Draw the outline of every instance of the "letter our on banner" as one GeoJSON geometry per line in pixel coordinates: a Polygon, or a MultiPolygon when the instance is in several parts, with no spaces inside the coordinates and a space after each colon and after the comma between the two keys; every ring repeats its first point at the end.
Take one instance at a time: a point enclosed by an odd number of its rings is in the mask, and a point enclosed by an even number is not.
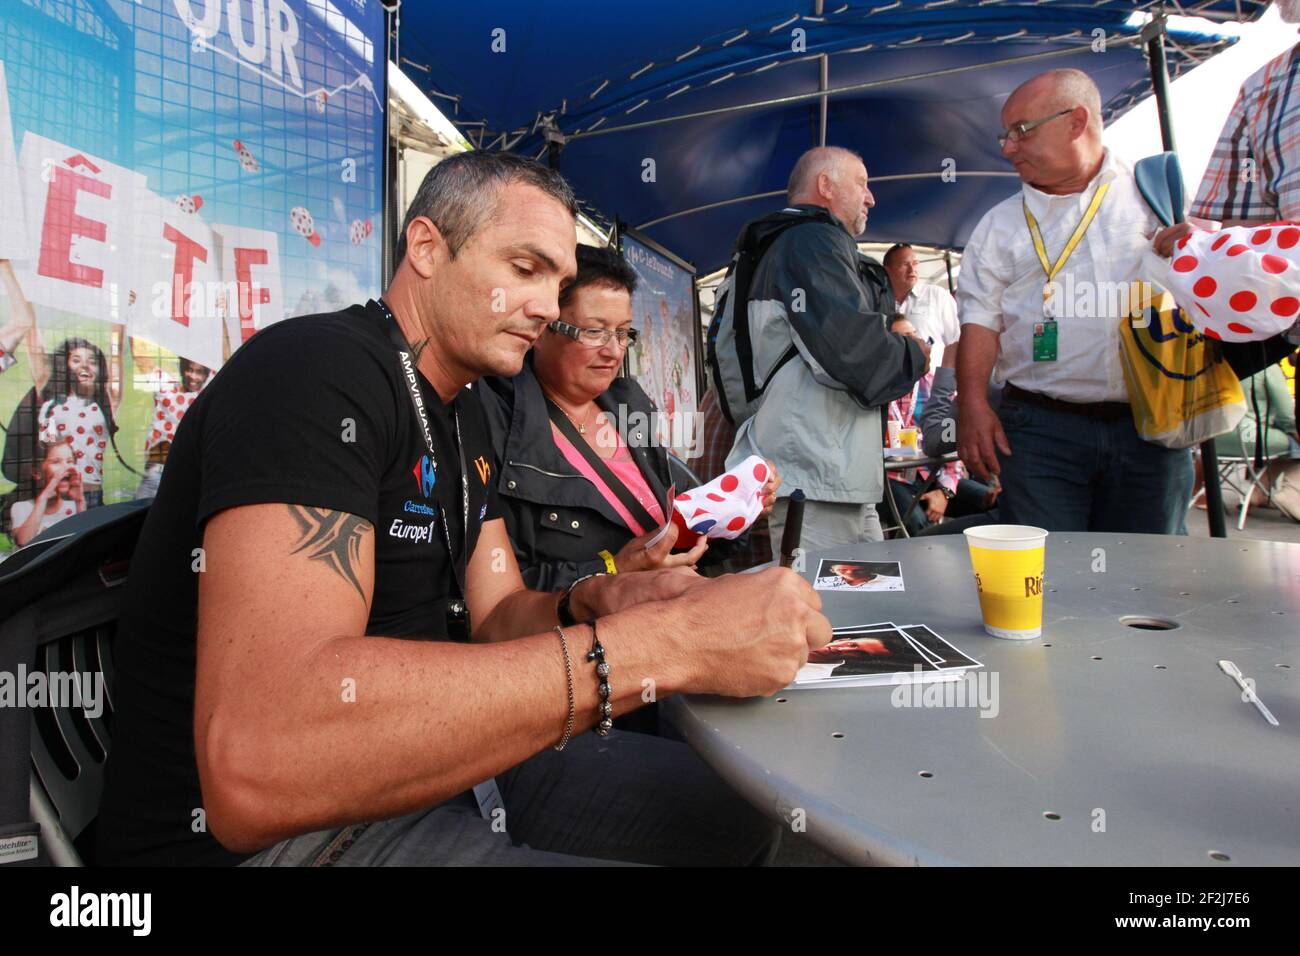
{"type": "Polygon", "coordinates": [[[4,210],[4,228],[0,230],[0,259],[18,259],[28,254],[26,216],[22,191],[20,167],[13,137],[6,83],[4,63],[0,60],[0,209],[4,210]]]}
{"type": "Polygon", "coordinates": [[[122,321],[127,298],[131,252],[137,239],[131,232],[130,207],[137,192],[145,190],[146,177],[81,150],[29,132],[24,135],[20,157],[27,223],[27,248],[20,277],[26,297],[33,303],[104,321],[122,321]]]}
{"type": "Polygon", "coordinates": [[[285,317],[278,252],[278,238],[274,232],[217,224],[212,227],[219,238],[221,247],[221,268],[223,285],[227,291],[226,318],[227,332],[232,350],[248,339],[255,332],[285,317]]]}
{"type": "Polygon", "coordinates": [[[220,253],[214,231],[199,216],[184,211],[175,204],[141,187],[136,193],[132,205],[133,239],[129,288],[136,291],[137,300],[129,311],[128,332],[213,369],[222,366],[222,347],[220,298],[222,291],[220,253]]]}

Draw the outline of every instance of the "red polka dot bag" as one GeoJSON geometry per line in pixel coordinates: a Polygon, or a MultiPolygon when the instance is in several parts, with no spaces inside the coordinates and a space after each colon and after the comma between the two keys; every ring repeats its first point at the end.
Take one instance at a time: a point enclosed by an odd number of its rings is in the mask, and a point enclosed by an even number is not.
{"type": "Polygon", "coordinates": [[[1196,328],[1211,339],[1231,342],[1262,341],[1289,330],[1296,323],[1300,309],[1300,223],[1277,222],[1262,226],[1236,226],[1216,232],[1197,230],[1178,241],[1164,283],[1196,328]]]}
{"type": "Polygon", "coordinates": [[[762,513],[762,488],[768,477],[768,465],[760,456],[750,456],[739,465],[706,484],[679,494],[674,498],[672,520],[678,526],[677,550],[692,548],[700,537],[734,539],[743,534],[762,513]]]}

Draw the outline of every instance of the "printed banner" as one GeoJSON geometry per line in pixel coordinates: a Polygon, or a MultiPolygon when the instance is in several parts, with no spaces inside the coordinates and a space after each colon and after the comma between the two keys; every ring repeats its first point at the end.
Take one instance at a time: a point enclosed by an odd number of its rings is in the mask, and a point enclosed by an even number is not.
{"type": "Polygon", "coordinates": [[[380,293],[382,177],[385,144],[384,11],[380,0],[144,0],[87,4],[70,0],[44,0],[41,4],[0,3],[0,417],[5,430],[0,485],[0,558],[72,513],[153,493],[183,413],[233,352],[260,330],[287,317],[339,309],[380,293]]]}
{"type": "Polygon", "coordinates": [[[698,406],[696,367],[700,332],[696,309],[694,277],[691,272],[631,235],[622,237],[623,255],[639,278],[632,297],[633,327],[638,333],[638,339],[627,355],[631,375],[649,395],[662,414],[657,440],[683,459],[690,457],[696,437],[695,416],[698,406]]]}

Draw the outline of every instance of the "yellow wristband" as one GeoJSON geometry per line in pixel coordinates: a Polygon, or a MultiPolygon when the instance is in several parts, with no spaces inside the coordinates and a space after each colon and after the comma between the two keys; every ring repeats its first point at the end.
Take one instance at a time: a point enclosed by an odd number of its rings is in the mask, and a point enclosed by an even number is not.
{"type": "Polygon", "coordinates": [[[602,550],[597,555],[603,559],[608,573],[613,574],[619,573],[613,557],[609,550],[602,550]]]}

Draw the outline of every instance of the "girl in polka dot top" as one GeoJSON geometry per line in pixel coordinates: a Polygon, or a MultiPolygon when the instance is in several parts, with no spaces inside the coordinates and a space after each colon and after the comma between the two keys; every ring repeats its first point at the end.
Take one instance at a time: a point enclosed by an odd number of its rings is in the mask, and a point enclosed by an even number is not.
{"type": "Polygon", "coordinates": [[[210,368],[182,357],[179,361],[181,383],[171,380],[161,383],[154,396],[154,404],[146,434],[146,473],[134,496],[138,499],[156,496],[162,473],[176,429],[211,375],[210,368]]]}
{"type": "Polygon", "coordinates": [[[26,546],[36,535],[64,519],[85,510],[84,486],[80,479],[72,444],[66,441],[55,441],[41,446],[44,450],[43,458],[33,470],[36,492],[34,500],[20,500],[11,505],[10,516],[13,538],[19,547],[26,546]]]}
{"type": "Polygon", "coordinates": [[[43,383],[37,381],[41,402],[37,416],[37,424],[42,434],[53,433],[73,447],[76,465],[89,507],[102,505],[103,466],[106,452],[111,442],[116,453],[114,437],[117,430],[115,415],[120,399],[120,359],[114,360],[117,388],[110,388],[108,364],[102,351],[87,339],[71,338],[61,343],[50,360],[49,379],[43,383]]]}

